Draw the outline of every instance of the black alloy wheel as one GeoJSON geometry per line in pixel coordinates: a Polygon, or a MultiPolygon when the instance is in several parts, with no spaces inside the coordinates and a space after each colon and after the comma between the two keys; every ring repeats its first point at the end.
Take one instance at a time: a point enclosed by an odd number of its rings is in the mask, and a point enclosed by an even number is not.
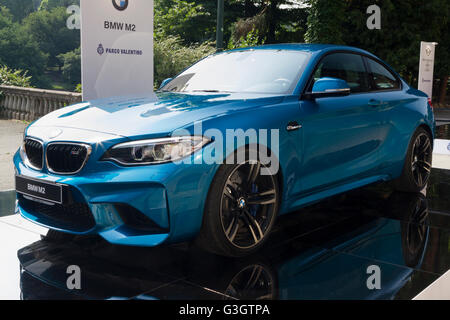
{"type": "Polygon", "coordinates": [[[413,149],[411,160],[411,166],[413,175],[415,182],[418,186],[423,188],[428,182],[430,176],[432,165],[432,145],[428,134],[422,133],[417,136],[413,149]]]}
{"type": "Polygon", "coordinates": [[[274,282],[273,276],[267,268],[259,264],[258,264],[248,266],[235,275],[224,292],[226,297],[241,300],[274,300],[276,296],[275,280],[274,282]]]}
{"type": "Polygon", "coordinates": [[[223,229],[229,242],[235,246],[242,249],[249,249],[256,245],[263,240],[269,229],[274,213],[275,204],[277,200],[277,192],[273,176],[264,176],[260,175],[261,164],[258,162],[252,164],[246,163],[235,168],[228,178],[222,194],[220,215],[223,229]]]}
{"type": "Polygon", "coordinates": [[[236,257],[248,255],[257,250],[266,240],[271,230],[278,211],[279,195],[278,181],[276,175],[265,175],[261,169],[266,167],[258,161],[248,161],[241,164],[233,165],[223,165],[218,171],[211,186],[206,205],[202,229],[197,240],[198,244],[204,249],[222,255],[236,257]]]}
{"type": "Polygon", "coordinates": [[[395,181],[395,186],[397,190],[408,192],[419,192],[426,187],[431,173],[432,165],[432,161],[433,145],[430,133],[421,127],[416,130],[413,136],[410,143],[406,157],[401,177],[395,181]]]}

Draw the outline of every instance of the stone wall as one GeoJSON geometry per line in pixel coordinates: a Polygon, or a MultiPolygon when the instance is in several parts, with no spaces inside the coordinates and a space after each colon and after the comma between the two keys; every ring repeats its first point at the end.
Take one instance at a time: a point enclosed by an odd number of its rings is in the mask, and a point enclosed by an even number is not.
{"type": "Polygon", "coordinates": [[[70,92],[17,87],[0,85],[0,118],[7,119],[13,119],[29,121],[33,121],[41,117],[46,114],[65,106],[79,102],[82,100],[81,94],[70,92]]]}

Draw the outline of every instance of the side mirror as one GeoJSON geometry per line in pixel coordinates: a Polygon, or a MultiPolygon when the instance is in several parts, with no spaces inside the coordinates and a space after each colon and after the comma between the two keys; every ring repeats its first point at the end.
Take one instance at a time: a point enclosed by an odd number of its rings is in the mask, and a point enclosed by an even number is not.
{"type": "Polygon", "coordinates": [[[160,89],[161,89],[165,86],[171,81],[174,79],[172,78],[166,78],[168,79],[163,80],[159,88],[160,89]]]}
{"type": "Polygon", "coordinates": [[[313,87],[312,92],[306,93],[304,94],[305,98],[313,100],[319,98],[337,97],[344,96],[348,96],[350,93],[350,88],[346,81],[341,79],[328,77],[324,77],[319,79],[315,82],[313,87]]]}

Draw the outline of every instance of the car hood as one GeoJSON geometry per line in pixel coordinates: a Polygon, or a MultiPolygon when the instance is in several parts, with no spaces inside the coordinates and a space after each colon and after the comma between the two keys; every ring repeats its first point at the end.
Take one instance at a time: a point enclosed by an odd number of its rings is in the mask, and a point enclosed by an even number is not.
{"type": "Polygon", "coordinates": [[[157,93],[146,96],[129,96],[84,102],[59,109],[45,116],[33,123],[31,127],[56,127],[80,129],[117,135],[127,137],[145,135],[149,136],[170,134],[177,129],[186,127],[197,121],[202,121],[250,108],[254,108],[281,102],[284,97],[261,94],[237,94],[211,93],[195,94],[167,93],[157,93]]]}

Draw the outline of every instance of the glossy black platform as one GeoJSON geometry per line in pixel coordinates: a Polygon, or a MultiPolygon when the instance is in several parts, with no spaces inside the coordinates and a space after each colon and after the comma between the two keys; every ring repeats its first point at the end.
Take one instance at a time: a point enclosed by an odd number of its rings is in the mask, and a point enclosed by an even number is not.
{"type": "MultiPolygon", "coordinates": [[[[450,269],[450,170],[433,169],[430,183],[424,194],[407,194],[394,192],[388,183],[379,184],[347,193],[330,199],[279,219],[269,241],[258,254],[244,259],[228,259],[203,252],[188,244],[155,248],[142,248],[113,246],[98,238],[80,238],[66,243],[44,239],[22,248],[17,252],[21,267],[18,271],[23,299],[411,299],[450,269]],[[78,265],[82,270],[81,290],[71,291],[67,289],[67,268],[71,265],[78,265]],[[367,267],[377,265],[381,271],[381,290],[367,288],[367,267]]],[[[448,138],[449,128],[439,128],[439,138],[448,138]]]]}

